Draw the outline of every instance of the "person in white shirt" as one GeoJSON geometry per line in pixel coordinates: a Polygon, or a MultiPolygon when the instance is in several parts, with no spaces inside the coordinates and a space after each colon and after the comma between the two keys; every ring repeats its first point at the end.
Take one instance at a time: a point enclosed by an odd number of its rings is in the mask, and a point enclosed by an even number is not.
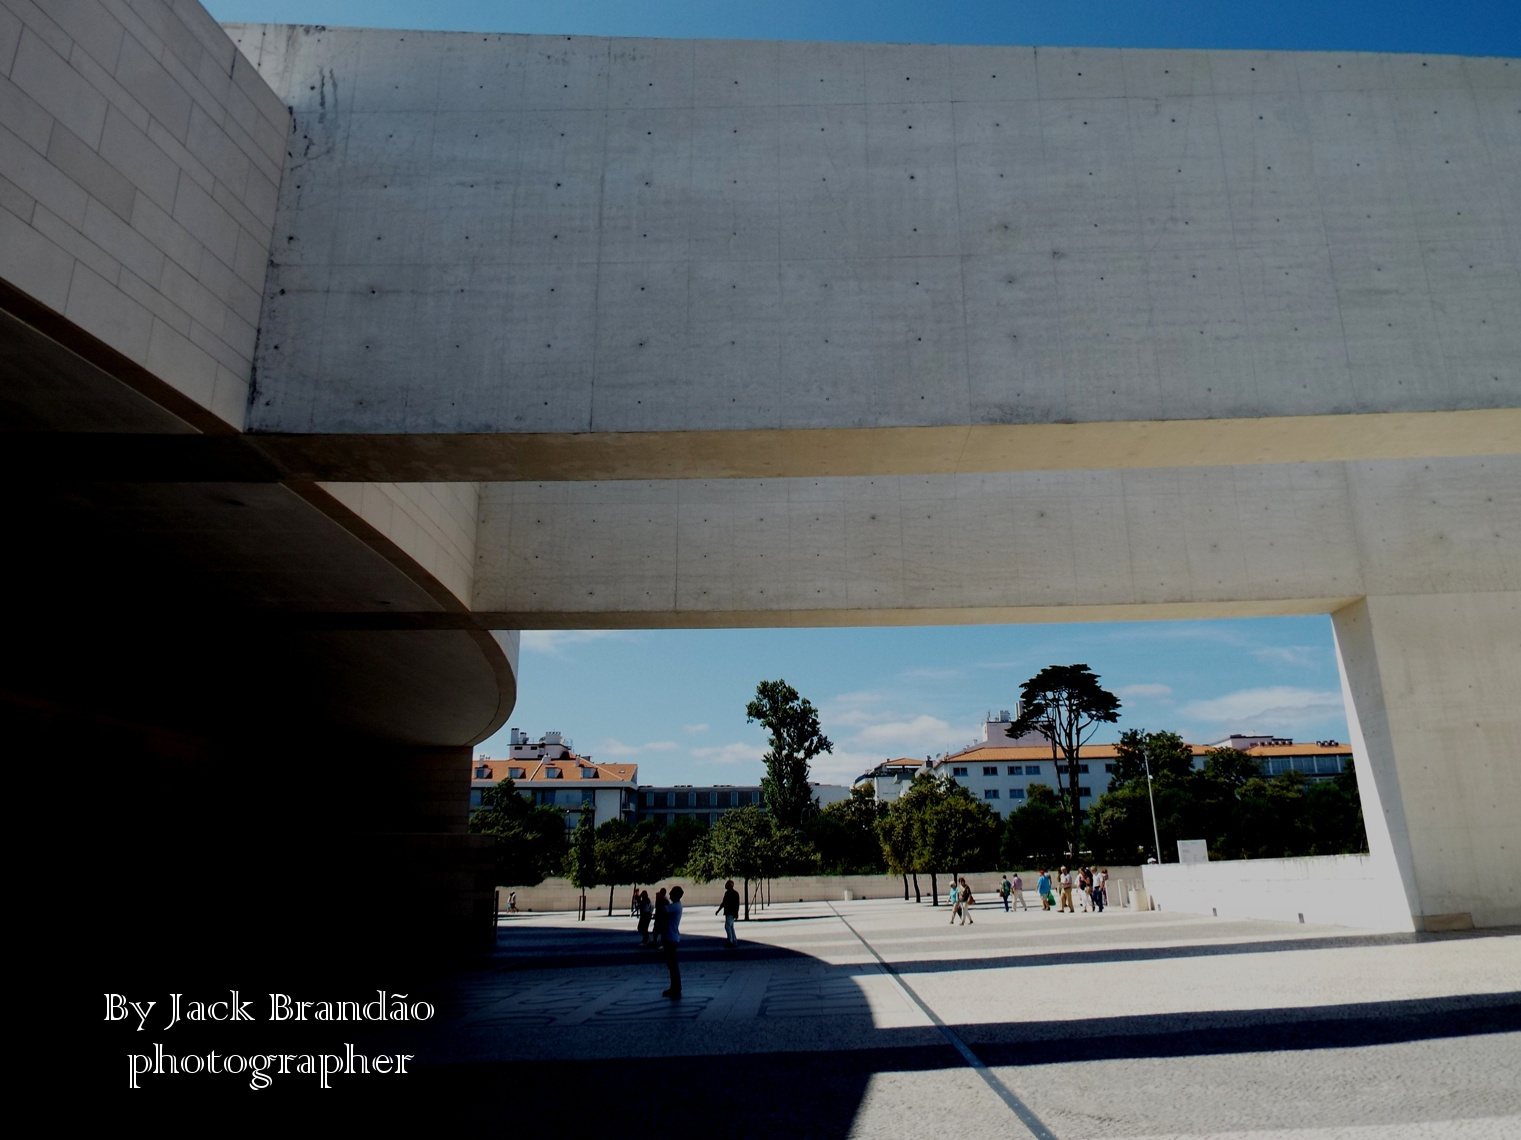
{"type": "Polygon", "coordinates": [[[671,888],[666,913],[666,929],[663,944],[663,954],[669,973],[670,987],[662,992],[662,996],[674,999],[680,999],[682,991],[682,983],[676,955],[681,939],[680,926],[683,909],[681,901],[685,890],[678,885],[671,888]]]}

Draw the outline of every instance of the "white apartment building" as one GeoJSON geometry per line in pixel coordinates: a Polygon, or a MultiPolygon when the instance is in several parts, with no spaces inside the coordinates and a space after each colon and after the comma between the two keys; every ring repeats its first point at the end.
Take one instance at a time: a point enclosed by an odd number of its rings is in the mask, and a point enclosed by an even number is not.
{"type": "Polygon", "coordinates": [[[566,810],[567,829],[577,826],[582,808],[590,808],[595,826],[615,817],[633,821],[636,801],[637,764],[595,764],[591,757],[574,754],[571,741],[558,732],[546,732],[538,741],[531,741],[525,731],[510,729],[510,754],[503,760],[480,754],[472,763],[470,803],[472,810],[480,806],[484,791],[510,777],[518,791],[537,804],[566,810]]]}

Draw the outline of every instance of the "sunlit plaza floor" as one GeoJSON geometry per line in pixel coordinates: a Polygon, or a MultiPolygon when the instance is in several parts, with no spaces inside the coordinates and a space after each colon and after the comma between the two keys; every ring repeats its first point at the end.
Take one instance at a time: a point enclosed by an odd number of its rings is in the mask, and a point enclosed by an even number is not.
{"type": "Polygon", "coordinates": [[[1028,1137],[1464,1138],[1521,1138],[1521,931],[1413,936],[1125,910],[1065,915],[979,906],[970,925],[950,925],[948,908],[892,901],[774,904],[740,923],[741,948],[723,947],[721,919],[705,908],[688,909],[680,958],[685,989],[679,1002],[660,997],[667,978],[659,954],[641,949],[628,916],[510,915],[500,923],[496,956],[442,986],[439,1015],[415,1041],[425,1088],[462,1112],[469,1101],[525,1135],[1028,1137]]]}

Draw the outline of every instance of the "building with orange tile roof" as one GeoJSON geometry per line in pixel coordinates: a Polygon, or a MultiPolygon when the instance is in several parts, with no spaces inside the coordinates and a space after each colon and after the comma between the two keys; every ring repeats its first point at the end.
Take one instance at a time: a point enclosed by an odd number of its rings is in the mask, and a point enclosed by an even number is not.
{"type": "Polygon", "coordinates": [[[547,732],[537,741],[531,741],[526,732],[511,729],[509,757],[502,759],[481,755],[472,762],[470,804],[472,810],[480,805],[484,791],[510,778],[518,790],[537,805],[565,810],[568,829],[576,826],[582,809],[591,809],[595,826],[614,818],[633,821],[636,799],[637,764],[602,764],[573,752],[571,741],[558,732],[547,732]]]}
{"type": "MultiPolygon", "coordinates": [[[[1039,782],[1055,790],[1067,784],[1066,759],[1054,756],[1050,743],[1034,733],[1016,739],[1007,738],[1006,730],[1012,722],[1006,710],[988,718],[983,727],[983,740],[969,747],[926,762],[888,762],[857,779],[858,784],[894,763],[909,765],[954,779],[1001,817],[1023,805],[1030,786],[1039,782]]],[[[1351,746],[1334,741],[1296,743],[1292,739],[1270,735],[1235,734],[1209,744],[1190,744],[1195,768],[1202,768],[1209,750],[1218,747],[1236,747],[1258,762],[1264,776],[1270,777],[1296,770],[1312,780],[1327,780],[1352,767],[1351,746]]],[[[1111,743],[1084,745],[1079,754],[1079,805],[1085,810],[1108,789],[1118,761],[1118,747],[1111,743]]],[[[899,781],[893,799],[908,783],[899,781]]]]}

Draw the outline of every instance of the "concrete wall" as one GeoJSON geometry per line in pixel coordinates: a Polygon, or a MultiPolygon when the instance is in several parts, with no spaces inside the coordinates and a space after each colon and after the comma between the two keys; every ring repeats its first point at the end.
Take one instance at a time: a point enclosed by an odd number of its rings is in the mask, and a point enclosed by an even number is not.
{"type": "Polygon", "coordinates": [[[1146,865],[1142,870],[1144,889],[1157,909],[1232,918],[1253,918],[1292,922],[1325,923],[1382,930],[1412,930],[1413,922],[1397,878],[1375,856],[1346,855],[1285,859],[1226,861],[1195,864],[1146,865]]]}
{"type": "Polygon", "coordinates": [[[245,423],[254,349],[289,122],[285,107],[209,15],[194,0],[103,0],[99,2],[0,0],[0,276],[149,371],[236,429],[245,423]]]}
{"type": "Polygon", "coordinates": [[[1521,280],[1517,222],[1521,191],[1521,70],[1504,60],[1422,56],[635,40],[244,26],[230,32],[296,114],[295,157],[282,193],[253,424],[259,431],[600,433],[1219,419],[1515,406],[1521,399],[1521,280]]]}
{"type": "Polygon", "coordinates": [[[1163,470],[1111,470],[829,479],[490,484],[483,490],[475,607],[505,625],[698,625],[1047,620],[1324,612],[1362,595],[1521,590],[1521,457],[1484,458],[1163,470]]]}
{"type": "MultiPolygon", "coordinates": [[[[782,877],[770,881],[769,889],[771,902],[842,902],[847,889],[854,899],[903,899],[903,878],[891,875],[867,875],[863,876],[810,876],[782,877]]],[[[578,910],[580,893],[566,878],[550,878],[535,887],[517,887],[519,910],[537,911],[578,910]]],[[[684,904],[695,908],[719,906],[724,890],[723,879],[704,884],[677,877],[645,887],[653,896],[656,886],[667,888],[679,884],[684,888],[684,904]]],[[[1001,904],[996,892],[1003,873],[997,872],[967,876],[975,897],[983,905],[1001,904]]],[[[614,888],[614,916],[627,915],[631,885],[614,888]]],[[[588,890],[588,907],[606,912],[608,889],[604,886],[588,890]]],[[[1023,871],[1027,902],[1037,910],[1040,904],[1034,892],[1038,871],[1023,871]]],[[[930,903],[930,876],[921,872],[919,882],[926,906],[930,903]]],[[[1138,879],[1140,873],[1133,868],[1111,868],[1115,874],[1124,873],[1138,879]]],[[[509,887],[500,888],[501,904],[505,909],[509,887]]],[[[1110,888],[1115,906],[1122,905],[1119,891],[1110,888]]],[[[948,890],[948,876],[939,875],[941,891],[948,890]]],[[[751,881],[752,899],[760,887],[758,881],[751,881]]],[[[743,891],[743,882],[736,880],[737,887],[743,891]]]]}

